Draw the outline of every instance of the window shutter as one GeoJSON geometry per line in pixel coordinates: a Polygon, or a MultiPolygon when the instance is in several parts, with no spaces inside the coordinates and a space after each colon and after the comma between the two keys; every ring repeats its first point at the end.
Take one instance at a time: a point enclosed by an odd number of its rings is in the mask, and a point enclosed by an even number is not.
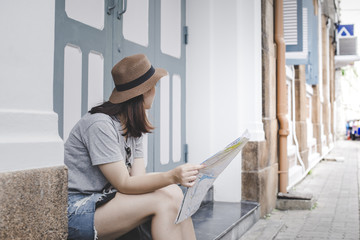
{"type": "MultiPolygon", "coordinates": [[[[297,5],[297,16],[299,16],[299,9],[301,9],[301,22],[297,26],[301,26],[301,34],[297,34],[298,40],[301,36],[301,41],[299,39],[297,43],[301,42],[301,48],[300,50],[293,45],[286,45],[286,64],[291,65],[306,65],[306,82],[311,85],[315,85],[318,84],[319,79],[319,59],[318,26],[319,22],[318,17],[314,12],[313,0],[303,0],[299,1],[295,0],[284,0],[284,6],[286,2],[290,2],[293,4],[288,4],[288,9],[294,8],[294,2],[296,1],[297,4],[301,3],[301,5],[297,5]]],[[[285,18],[285,9],[284,12],[284,35],[285,33],[285,25],[291,26],[293,25],[294,20],[291,21],[290,17],[285,18]],[[287,21],[290,23],[285,24],[285,21],[287,21]]],[[[286,44],[290,43],[295,44],[295,37],[290,34],[288,34],[290,40],[285,40],[286,44]]],[[[291,12],[294,14],[294,9],[286,11],[291,12]]],[[[289,33],[290,31],[290,27],[287,27],[289,33]]],[[[290,12],[288,15],[291,16],[290,12]]],[[[299,21],[299,18],[296,19],[299,21]]]]}
{"type": "Polygon", "coordinates": [[[308,35],[309,33],[308,40],[308,54],[306,77],[306,82],[311,85],[315,85],[318,84],[319,79],[319,47],[318,36],[319,38],[318,25],[319,23],[318,18],[319,17],[314,14],[314,8],[313,1],[311,0],[306,0],[304,1],[304,5],[308,10],[308,35]]]}
{"type": "Polygon", "coordinates": [[[308,63],[309,47],[309,43],[308,45],[309,39],[309,34],[308,13],[308,8],[301,6],[302,10],[302,24],[301,22],[302,28],[302,51],[286,51],[286,64],[289,65],[305,65],[308,63]]]}
{"type": "Polygon", "coordinates": [[[302,15],[302,0],[284,0],[283,5],[284,30],[284,39],[286,46],[286,52],[301,52],[303,49],[303,45],[302,36],[303,32],[302,15]]]}

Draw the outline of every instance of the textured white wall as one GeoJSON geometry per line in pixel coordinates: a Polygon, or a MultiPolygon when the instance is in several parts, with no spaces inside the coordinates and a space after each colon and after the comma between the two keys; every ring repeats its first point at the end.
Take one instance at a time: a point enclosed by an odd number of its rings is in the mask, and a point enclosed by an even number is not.
{"type": "MultiPolygon", "coordinates": [[[[261,5],[260,0],[252,1],[241,1],[231,0],[221,1],[193,0],[187,2],[187,24],[189,28],[189,43],[187,47],[187,107],[187,142],[189,146],[189,162],[199,163],[220,150],[236,138],[247,128],[252,136],[252,140],[264,140],[264,135],[262,123],[261,60],[261,5]]],[[[241,200],[241,154],[239,154],[215,182],[215,200],[237,202],[241,200]]]]}
{"type": "Polygon", "coordinates": [[[0,150],[1,154],[0,163],[0,172],[60,165],[63,165],[63,143],[57,133],[57,116],[53,111],[53,73],[54,51],[54,35],[55,1],[41,0],[31,1],[21,0],[19,1],[0,1],[0,27],[1,31],[0,46],[1,57],[0,62],[0,150]]]}

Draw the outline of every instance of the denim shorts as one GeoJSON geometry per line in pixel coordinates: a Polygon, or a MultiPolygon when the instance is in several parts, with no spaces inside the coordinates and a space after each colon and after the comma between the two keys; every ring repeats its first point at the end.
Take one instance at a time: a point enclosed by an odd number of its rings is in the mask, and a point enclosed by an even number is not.
{"type": "Polygon", "coordinates": [[[90,240],[97,239],[96,231],[94,225],[94,216],[96,208],[110,200],[115,197],[116,192],[109,193],[96,193],[89,195],[90,194],[73,193],[69,193],[68,198],[68,239],[85,240],[90,240]]]}
{"type": "MultiPolygon", "coordinates": [[[[105,193],[95,193],[90,195],[86,194],[76,193],[69,193],[68,198],[68,239],[75,240],[90,240],[97,239],[97,235],[94,224],[94,216],[96,208],[101,206],[115,197],[116,191],[109,191],[105,193]]],[[[151,240],[151,219],[145,223],[139,226],[122,236],[116,239],[121,240],[133,240],[137,239],[144,240],[151,240]]]]}

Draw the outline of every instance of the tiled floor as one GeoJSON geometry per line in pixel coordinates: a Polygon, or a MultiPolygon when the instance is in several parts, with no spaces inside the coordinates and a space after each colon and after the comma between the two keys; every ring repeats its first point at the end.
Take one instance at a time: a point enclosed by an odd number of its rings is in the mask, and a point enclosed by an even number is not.
{"type": "MultiPolygon", "coordinates": [[[[284,225],[278,233],[276,237],[271,239],[282,240],[288,240],[297,239],[301,240],[320,239],[327,239],[331,240],[344,239],[352,239],[356,240],[360,239],[359,230],[359,214],[360,152],[360,141],[338,141],[329,155],[336,156],[337,161],[321,161],[302,182],[295,186],[296,192],[311,193],[317,201],[315,207],[310,210],[292,210],[284,211],[274,210],[270,216],[256,225],[262,223],[266,225],[258,231],[253,231],[256,226],[249,230],[248,239],[258,239],[259,231],[266,232],[274,221],[278,222],[281,221],[284,225]]],[[[259,238],[262,239],[269,239],[271,238],[259,238]]]]}
{"type": "Polygon", "coordinates": [[[298,185],[296,191],[312,193],[317,200],[317,204],[315,208],[310,211],[298,211],[280,212],[274,213],[274,218],[278,217],[285,222],[285,227],[279,233],[276,239],[287,239],[291,238],[302,239],[359,239],[359,211],[358,172],[358,162],[360,159],[360,141],[340,141],[336,143],[335,147],[330,154],[339,157],[340,161],[324,161],[319,163],[305,180],[298,185]],[[283,215],[281,218],[279,214],[283,215]]]}

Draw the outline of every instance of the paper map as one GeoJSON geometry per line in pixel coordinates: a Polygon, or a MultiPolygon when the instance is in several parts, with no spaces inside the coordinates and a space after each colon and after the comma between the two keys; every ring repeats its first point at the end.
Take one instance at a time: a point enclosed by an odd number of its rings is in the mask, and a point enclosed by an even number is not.
{"type": "Polygon", "coordinates": [[[250,139],[250,135],[247,130],[246,130],[241,137],[240,137],[227,146],[222,150],[217,153],[203,162],[202,164],[206,165],[206,167],[200,170],[194,185],[191,187],[186,189],[185,195],[177,217],[175,223],[179,223],[191,216],[199,209],[201,203],[209,189],[213,184],[213,183],[220,174],[230,163],[241,150],[250,139]]]}

